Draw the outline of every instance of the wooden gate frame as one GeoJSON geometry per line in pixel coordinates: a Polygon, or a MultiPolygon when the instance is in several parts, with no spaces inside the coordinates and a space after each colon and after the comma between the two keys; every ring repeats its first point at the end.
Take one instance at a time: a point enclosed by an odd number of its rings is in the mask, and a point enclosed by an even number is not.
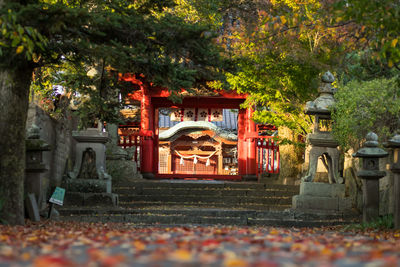
{"type": "MultiPolygon", "coordinates": [[[[142,148],[141,172],[144,178],[187,178],[189,175],[163,175],[158,173],[158,116],[156,116],[158,108],[166,107],[175,108],[186,108],[190,107],[205,108],[220,108],[239,109],[238,120],[238,163],[239,175],[192,175],[193,178],[208,179],[239,180],[249,178],[253,180],[256,179],[257,168],[256,161],[256,140],[250,137],[256,135],[256,125],[251,119],[252,113],[252,109],[243,109],[239,107],[245,100],[248,95],[238,94],[236,92],[216,91],[210,96],[188,96],[182,99],[182,103],[177,104],[168,99],[170,93],[166,88],[155,87],[132,74],[123,74],[120,79],[131,82],[140,89],[127,95],[133,101],[139,101],[141,106],[141,129],[140,133],[143,135],[142,148]]],[[[187,92],[182,89],[182,93],[187,92]]]]}

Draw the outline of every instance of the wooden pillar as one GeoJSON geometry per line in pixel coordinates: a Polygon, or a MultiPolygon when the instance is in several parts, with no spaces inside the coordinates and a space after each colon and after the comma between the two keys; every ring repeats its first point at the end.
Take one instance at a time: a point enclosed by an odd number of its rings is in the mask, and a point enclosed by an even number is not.
{"type": "Polygon", "coordinates": [[[148,136],[143,137],[143,143],[142,147],[143,149],[142,153],[141,172],[144,178],[153,178],[155,173],[154,168],[154,162],[159,160],[154,158],[154,119],[154,112],[153,107],[151,103],[151,97],[147,92],[146,88],[142,87],[143,96],[141,102],[141,131],[148,136]],[[152,132],[152,136],[150,136],[152,132]]]}
{"type": "Polygon", "coordinates": [[[247,175],[246,164],[247,153],[246,146],[245,134],[246,128],[246,109],[239,109],[238,120],[238,139],[237,148],[238,154],[237,152],[238,166],[238,174],[241,175],[247,175]]]}
{"type": "MultiPolygon", "coordinates": [[[[256,175],[256,139],[254,138],[250,138],[246,140],[247,142],[247,151],[248,149],[247,158],[247,162],[246,167],[247,171],[247,175],[256,175]]],[[[246,111],[246,121],[247,125],[246,129],[249,136],[255,136],[256,134],[256,126],[255,122],[251,119],[253,113],[252,109],[248,108],[246,111]]]]}
{"type": "Polygon", "coordinates": [[[253,112],[251,109],[247,109],[245,115],[245,123],[246,127],[245,136],[245,141],[246,159],[245,161],[246,165],[245,164],[246,171],[244,176],[243,177],[244,180],[249,180],[253,181],[257,180],[257,161],[256,157],[257,155],[256,144],[256,140],[254,137],[257,135],[256,130],[256,126],[255,122],[251,119],[253,112]]]}
{"type": "Polygon", "coordinates": [[[218,165],[217,174],[220,175],[224,174],[223,171],[224,173],[223,166],[223,158],[222,143],[220,143],[217,147],[216,149],[219,149],[219,152],[217,153],[218,157],[218,165]]]}
{"type": "Polygon", "coordinates": [[[159,134],[159,127],[158,129],[159,121],[159,116],[158,109],[156,109],[152,107],[153,115],[153,130],[154,134],[153,145],[153,169],[153,173],[155,174],[159,172],[159,138],[158,140],[159,134]]]}
{"type": "Polygon", "coordinates": [[[168,174],[172,174],[172,165],[173,155],[172,157],[173,151],[171,150],[171,146],[169,146],[170,148],[168,152],[167,161],[167,172],[168,174]]]}

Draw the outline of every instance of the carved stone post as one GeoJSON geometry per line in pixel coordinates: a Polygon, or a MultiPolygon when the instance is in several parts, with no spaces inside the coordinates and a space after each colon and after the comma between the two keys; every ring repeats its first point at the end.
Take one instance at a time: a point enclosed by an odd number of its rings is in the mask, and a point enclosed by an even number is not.
{"type": "Polygon", "coordinates": [[[357,172],[357,176],[363,179],[363,222],[371,222],[379,216],[379,179],[386,175],[385,171],[379,171],[379,158],[382,158],[388,156],[388,153],[384,150],[378,147],[378,138],[376,134],[371,132],[366,135],[366,141],[363,148],[360,149],[352,156],[362,158],[362,166],[361,170],[357,172]]]}
{"type": "Polygon", "coordinates": [[[393,162],[390,168],[394,175],[394,219],[395,229],[400,229],[400,135],[396,134],[393,138],[388,141],[388,147],[394,149],[393,153],[393,162]]]}
{"type": "Polygon", "coordinates": [[[36,125],[32,125],[32,127],[28,130],[26,144],[26,167],[25,171],[26,175],[25,180],[25,193],[33,193],[40,208],[45,196],[44,195],[41,173],[42,173],[48,170],[43,162],[43,151],[50,151],[50,145],[40,138],[39,129],[36,125]]]}

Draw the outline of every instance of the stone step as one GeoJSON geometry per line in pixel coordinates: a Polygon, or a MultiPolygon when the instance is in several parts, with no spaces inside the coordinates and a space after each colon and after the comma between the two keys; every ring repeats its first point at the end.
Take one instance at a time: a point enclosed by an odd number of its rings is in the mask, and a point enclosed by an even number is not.
{"type": "Polygon", "coordinates": [[[265,212],[260,212],[249,210],[222,209],[212,208],[198,208],[194,209],[180,206],[182,207],[173,208],[162,206],[164,207],[149,209],[130,209],[116,208],[104,209],[76,208],[72,207],[60,209],[60,214],[64,216],[67,215],[92,215],[96,216],[101,215],[142,215],[146,214],[157,215],[175,215],[192,216],[215,217],[237,217],[251,215],[255,217],[259,216],[264,217],[265,212]]]}
{"type": "Polygon", "coordinates": [[[231,225],[265,226],[302,227],[313,227],[327,225],[348,224],[359,220],[358,216],[350,215],[334,215],[316,214],[296,213],[292,211],[266,211],[244,210],[222,209],[190,209],[186,208],[174,209],[162,208],[164,209],[123,209],[119,208],[107,209],[69,208],[60,208],[60,212],[61,216],[58,220],[67,221],[100,222],[119,222],[143,224],[149,225],[158,224],[170,225],[191,224],[212,225],[216,224],[231,225]]]}
{"type": "Polygon", "coordinates": [[[267,189],[260,190],[240,189],[226,189],[222,190],[218,189],[203,189],[181,188],[172,189],[170,188],[144,188],[140,189],[115,189],[113,193],[117,193],[119,196],[130,195],[174,195],[183,196],[187,195],[190,196],[197,195],[218,197],[221,196],[238,196],[242,197],[245,196],[260,197],[269,196],[286,197],[295,195],[299,192],[286,191],[267,189]]]}
{"type": "Polygon", "coordinates": [[[150,208],[155,208],[168,206],[169,207],[176,207],[183,206],[187,208],[233,208],[243,210],[243,209],[254,210],[283,210],[291,208],[291,204],[283,205],[273,205],[252,203],[248,204],[243,204],[221,203],[209,203],[187,202],[184,203],[180,202],[167,202],[169,201],[157,202],[136,201],[134,202],[124,203],[120,203],[120,207],[125,208],[133,208],[137,209],[150,208]]]}
{"type": "Polygon", "coordinates": [[[147,188],[149,189],[164,188],[179,189],[177,188],[186,189],[203,189],[205,190],[210,189],[219,190],[223,189],[232,190],[236,189],[249,190],[276,190],[292,192],[299,192],[299,186],[293,185],[268,184],[258,183],[234,182],[217,182],[201,181],[197,182],[187,181],[163,180],[159,181],[157,180],[153,181],[145,180],[146,181],[130,182],[125,182],[124,184],[114,185],[113,190],[118,193],[119,190],[128,190],[143,189],[147,188]]]}
{"type": "Polygon", "coordinates": [[[111,222],[120,223],[132,223],[150,225],[161,225],[180,225],[185,224],[208,225],[222,224],[225,225],[247,225],[247,222],[243,221],[244,219],[240,217],[229,218],[221,217],[205,217],[195,216],[169,215],[104,215],[96,216],[81,215],[77,216],[66,216],[61,218],[60,220],[65,221],[93,222],[100,222],[107,223],[111,222]]]}
{"type": "Polygon", "coordinates": [[[141,180],[136,182],[129,182],[122,185],[114,186],[113,192],[119,194],[119,206],[126,208],[140,208],[164,206],[177,206],[204,207],[227,208],[232,207],[240,209],[271,210],[283,210],[291,207],[292,197],[299,193],[299,186],[253,183],[244,182],[196,181],[166,180],[159,181],[147,180],[141,180]]]}
{"type": "Polygon", "coordinates": [[[134,203],[136,201],[154,201],[163,203],[163,202],[188,203],[210,203],[221,204],[225,203],[230,204],[256,204],[279,205],[287,205],[292,203],[292,197],[261,197],[243,196],[245,197],[237,196],[223,196],[219,197],[199,196],[191,196],[187,195],[183,196],[175,195],[133,195],[127,196],[121,195],[123,196],[119,196],[119,205],[126,205],[130,203],[134,203]]]}

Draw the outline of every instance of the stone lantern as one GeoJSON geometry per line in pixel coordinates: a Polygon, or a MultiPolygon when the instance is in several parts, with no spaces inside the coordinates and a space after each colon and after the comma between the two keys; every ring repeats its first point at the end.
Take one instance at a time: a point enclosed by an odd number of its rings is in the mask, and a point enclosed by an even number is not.
{"type": "Polygon", "coordinates": [[[390,168],[394,175],[394,219],[395,229],[400,229],[400,135],[396,134],[393,138],[388,141],[388,143],[387,147],[390,148],[394,149],[393,156],[393,163],[390,168]]]}
{"type": "Polygon", "coordinates": [[[112,192],[112,178],[106,171],[106,165],[105,161],[106,157],[106,148],[105,143],[109,140],[108,133],[102,132],[96,128],[90,128],[83,131],[75,131],[71,134],[76,141],[75,163],[73,171],[68,173],[63,182],[63,185],[66,189],[65,205],[88,206],[96,206],[105,205],[114,206],[118,205],[118,195],[113,193],[112,192]]]}
{"type": "Polygon", "coordinates": [[[353,154],[353,157],[357,157],[362,158],[362,166],[361,170],[357,172],[357,176],[363,180],[363,222],[371,222],[379,216],[379,179],[385,176],[387,172],[379,170],[379,158],[382,158],[388,156],[388,153],[384,150],[378,147],[378,137],[375,133],[371,132],[366,135],[366,141],[363,148],[359,149],[356,153],[353,154]]]}
{"type": "Polygon", "coordinates": [[[26,167],[25,171],[26,175],[25,180],[25,191],[27,194],[32,193],[35,195],[36,200],[39,205],[39,209],[44,199],[43,178],[41,174],[48,170],[43,160],[43,152],[50,150],[50,145],[40,138],[40,130],[38,126],[32,125],[30,129],[27,131],[26,150],[26,167]]]}
{"type": "Polygon", "coordinates": [[[339,155],[338,144],[334,139],[331,132],[331,109],[335,102],[333,95],[336,89],[331,86],[335,79],[333,75],[328,71],[321,77],[321,85],[318,90],[319,96],[313,101],[306,102],[305,114],[315,117],[314,122],[314,127],[313,132],[306,137],[311,147],[309,155],[309,168],[306,176],[302,178],[302,182],[313,182],[314,178],[316,174],[319,157],[323,156],[327,161],[329,184],[338,183],[343,183],[343,179],[339,175],[339,155]]]}
{"type": "Polygon", "coordinates": [[[333,95],[336,90],[331,86],[335,79],[331,72],[326,72],[321,79],[321,84],[318,90],[319,96],[313,101],[306,102],[305,114],[314,116],[314,131],[306,137],[311,147],[309,155],[309,168],[307,174],[302,179],[300,186],[300,194],[292,197],[292,209],[300,211],[306,211],[312,213],[321,213],[339,215],[351,212],[351,200],[345,197],[345,186],[343,183],[343,178],[339,177],[339,155],[338,144],[334,139],[331,132],[331,110],[335,102],[333,95]],[[329,183],[314,182],[314,178],[316,174],[318,162],[320,157],[324,158],[327,164],[329,183]]]}

